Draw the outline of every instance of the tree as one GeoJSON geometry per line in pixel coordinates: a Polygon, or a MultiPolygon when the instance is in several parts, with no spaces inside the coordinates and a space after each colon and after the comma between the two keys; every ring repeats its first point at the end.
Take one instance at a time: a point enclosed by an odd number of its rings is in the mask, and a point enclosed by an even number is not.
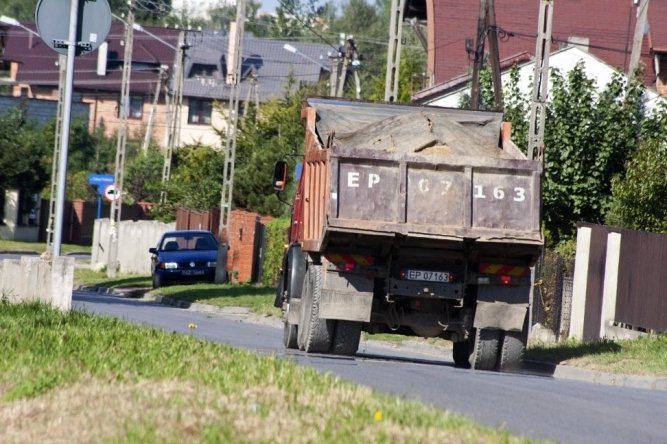
{"type": "Polygon", "coordinates": [[[145,155],[135,157],[126,167],[126,175],[124,181],[124,186],[125,190],[132,198],[136,202],[142,201],[159,203],[162,186],[162,172],[164,161],[163,155],[155,148],[151,148],[145,155]]]}
{"type": "Polygon", "coordinates": [[[234,190],[234,205],[264,214],[278,216],[287,215],[289,207],[280,201],[273,191],[271,180],[274,162],[281,159],[289,160],[293,172],[298,157],[303,151],[304,130],[300,115],[303,98],[310,93],[315,92],[313,88],[304,87],[291,94],[289,85],[282,99],[274,99],[262,105],[261,114],[257,115],[254,110],[240,121],[237,142],[237,151],[234,190]]]}
{"type": "Polygon", "coordinates": [[[187,145],[175,150],[172,161],[172,172],[170,180],[163,186],[167,196],[167,203],[156,208],[151,214],[163,221],[174,220],[176,208],[182,207],[200,211],[205,211],[219,206],[220,202],[224,168],[224,155],[206,146],[198,145],[187,145]]]}
{"type": "Polygon", "coordinates": [[[41,132],[33,122],[27,122],[21,109],[14,109],[0,116],[0,160],[0,191],[11,188],[20,189],[29,193],[39,193],[48,181],[48,165],[44,157],[49,146],[48,139],[42,130],[41,132]]]}
{"type": "Polygon", "coordinates": [[[644,123],[642,131],[642,141],[636,151],[626,165],[624,174],[617,175],[612,182],[612,204],[606,220],[608,224],[634,229],[663,233],[667,233],[667,207],[664,203],[667,199],[667,106],[663,100],[656,112],[644,123]]]}
{"type": "MultiPolygon", "coordinates": [[[[162,18],[171,11],[171,0],[135,0],[136,20],[139,23],[152,24],[161,24],[163,20],[162,18]]],[[[0,15],[5,15],[13,18],[21,22],[34,22],[36,8],[39,0],[4,0],[0,5],[0,15]]],[[[127,11],[127,0],[108,0],[111,12],[120,15],[127,11]]],[[[67,9],[66,14],[70,10],[67,9]]]]}
{"type": "Polygon", "coordinates": [[[626,160],[635,149],[639,139],[639,126],[642,120],[642,89],[635,80],[631,87],[626,91],[622,74],[617,73],[601,94],[597,98],[594,80],[587,78],[581,63],[564,77],[556,70],[552,71],[553,84],[551,101],[547,109],[545,132],[545,168],[543,202],[544,208],[544,223],[553,244],[575,235],[577,221],[602,223],[611,203],[611,179],[622,171],[626,160]]]}

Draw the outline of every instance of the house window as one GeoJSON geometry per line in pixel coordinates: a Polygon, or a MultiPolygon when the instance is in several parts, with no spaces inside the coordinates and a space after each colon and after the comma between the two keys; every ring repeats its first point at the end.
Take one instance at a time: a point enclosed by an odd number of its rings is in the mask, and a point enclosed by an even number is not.
{"type": "Polygon", "coordinates": [[[189,103],[188,118],[188,123],[193,124],[204,124],[211,125],[212,104],[210,100],[194,99],[190,99],[189,103]]]}
{"type": "Polygon", "coordinates": [[[137,96],[130,96],[130,106],[128,118],[141,119],[143,115],[143,97],[137,96]]]}
{"type": "Polygon", "coordinates": [[[218,71],[216,65],[199,64],[195,63],[192,67],[189,76],[191,78],[201,78],[208,79],[216,77],[218,71]]]}
{"type": "MultiPolygon", "coordinates": [[[[143,96],[129,96],[129,107],[127,116],[131,119],[142,119],[143,113],[143,96]]],[[[121,107],[119,105],[118,110],[118,116],[120,119],[120,111],[121,107]]]]}

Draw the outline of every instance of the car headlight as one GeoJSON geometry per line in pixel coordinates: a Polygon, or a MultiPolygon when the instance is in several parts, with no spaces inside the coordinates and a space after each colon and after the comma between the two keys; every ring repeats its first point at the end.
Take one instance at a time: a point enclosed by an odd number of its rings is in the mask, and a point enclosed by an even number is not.
{"type": "Polygon", "coordinates": [[[174,262],[165,262],[160,264],[160,268],[167,269],[174,269],[178,268],[178,263],[174,262]]]}
{"type": "Polygon", "coordinates": [[[207,267],[216,267],[217,265],[217,261],[211,261],[207,262],[207,267]]]}

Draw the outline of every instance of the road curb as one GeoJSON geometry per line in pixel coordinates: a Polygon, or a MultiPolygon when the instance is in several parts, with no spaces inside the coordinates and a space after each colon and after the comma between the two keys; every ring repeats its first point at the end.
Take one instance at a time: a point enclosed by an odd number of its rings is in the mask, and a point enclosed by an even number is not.
{"type": "MultiPolygon", "coordinates": [[[[639,389],[667,391],[667,377],[618,374],[608,373],[570,365],[549,363],[541,361],[525,360],[521,368],[516,373],[528,375],[551,377],[555,379],[565,379],[597,384],[639,389]]],[[[92,286],[94,287],[78,287],[77,290],[91,291],[104,294],[122,297],[138,297],[161,304],[175,307],[208,313],[214,313],[241,316],[253,323],[253,314],[249,309],[242,307],[218,307],[207,304],[195,303],[159,295],[145,295],[151,290],[144,287],[140,288],[118,289],[92,286]]],[[[422,354],[442,355],[443,347],[429,344],[421,344],[408,340],[411,350],[417,348],[422,354]]],[[[262,318],[258,314],[256,318],[262,318]]],[[[400,344],[396,348],[401,348],[400,344]]]]}

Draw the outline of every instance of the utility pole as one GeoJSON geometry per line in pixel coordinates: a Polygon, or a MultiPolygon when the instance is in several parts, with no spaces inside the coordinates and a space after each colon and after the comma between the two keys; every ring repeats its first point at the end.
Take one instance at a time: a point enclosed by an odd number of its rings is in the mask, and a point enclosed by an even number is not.
{"type": "Polygon", "coordinates": [[[646,28],[647,18],[650,0],[636,0],[639,1],[637,12],[637,17],[630,62],[627,73],[628,82],[632,78],[638,66],[641,55],[643,40],[646,28]]]}
{"type": "Polygon", "coordinates": [[[470,101],[470,108],[474,110],[479,109],[481,95],[480,74],[484,64],[485,41],[489,39],[489,54],[492,71],[492,79],[494,90],[494,99],[496,109],[503,110],[502,88],[499,53],[496,24],[494,0],[480,0],[480,8],[478,21],[477,36],[474,59],[470,101]]]}
{"type": "Polygon", "coordinates": [[[489,44],[489,55],[492,71],[492,79],[494,91],[494,100],[496,109],[501,111],[504,109],[503,100],[499,50],[494,0],[488,0],[488,6],[486,19],[487,29],[487,36],[489,44]]]}
{"type": "Polygon", "coordinates": [[[152,137],[153,127],[157,105],[159,100],[160,91],[162,87],[162,83],[165,77],[165,67],[161,66],[158,73],[154,97],[146,128],[142,149],[144,156],[147,155],[149,145],[152,137]]]}
{"type": "Polygon", "coordinates": [[[54,148],[53,153],[50,194],[49,211],[46,234],[47,251],[52,254],[53,252],[53,242],[54,238],[57,194],[58,162],[60,156],[61,134],[63,123],[63,114],[64,110],[67,55],[60,54],[58,59],[59,73],[59,77],[58,98],[54,148]]]}
{"type": "Polygon", "coordinates": [[[238,122],[239,100],[239,84],[241,80],[242,50],[246,4],[246,0],[237,0],[236,21],[234,25],[230,27],[230,45],[229,52],[232,56],[229,65],[232,69],[228,73],[227,81],[230,86],[229,109],[227,123],[227,136],[225,154],[219,230],[222,241],[218,250],[215,282],[224,282],[226,278],[226,265],[227,245],[231,244],[230,232],[231,214],[235,160],[237,126],[238,122]]]}
{"type": "Polygon", "coordinates": [[[121,218],[123,183],[126,145],[129,107],[130,103],[130,88],[133,41],[135,0],[129,0],[128,14],[125,29],[125,42],[122,77],[120,107],[119,111],[120,119],[118,134],[114,176],[115,196],[111,203],[111,211],[109,225],[109,248],[107,266],[107,276],[111,278],[116,277],[119,230],[121,218]]]}
{"type": "Polygon", "coordinates": [[[248,114],[249,106],[251,99],[254,103],[256,112],[258,112],[259,108],[258,78],[257,71],[253,68],[251,74],[250,72],[249,86],[245,102],[244,103],[243,115],[244,117],[248,114]]]}
{"type": "Polygon", "coordinates": [[[546,115],[546,104],[548,89],[549,60],[552,31],[553,5],[553,0],[540,0],[540,8],[538,24],[538,35],[536,44],[533,93],[531,103],[531,110],[529,131],[528,150],[527,154],[528,158],[532,160],[536,158],[543,161],[544,142],[544,130],[546,115]]]}
{"type": "Polygon", "coordinates": [[[168,136],[167,147],[165,151],[162,175],[162,181],[163,189],[160,195],[160,204],[166,203],[166,192],[163,187],[170,178],[171,165],[174,150],[180,143],[181,116],[183,96],[183,84],[184,80],[183,73],[184,69],[185,51],[190,47],[186,40],[186,35],[185,31],[181,31],[179,35],[177,56],[175,66],[174,80],[175,86],[171,99],[166,95],[169,119],[168,128],[168,136]]]}
{"type": "Polygon", "coordinates": [[[483,61],[486,36],[486,18],[488,11],[487,5],[487,0],[480,0],[480,7],[478,21],[476,43],[474,56],[473,67],[471,91],[470,102],[470,108],[474,110],[479,109],[480,97],[480,73],[483,66],[483,61]]]}
{"type": "Polygon", "coordinates": [[[405,4],[405,0],[392,0],[389,33],[389,40],[387,56],[387,62],[385,82],[385,95],[384,100],[388,102],[392,102],[396,101],[398,95],[399,73],[401,49],[403,14],[405,4]]]}

